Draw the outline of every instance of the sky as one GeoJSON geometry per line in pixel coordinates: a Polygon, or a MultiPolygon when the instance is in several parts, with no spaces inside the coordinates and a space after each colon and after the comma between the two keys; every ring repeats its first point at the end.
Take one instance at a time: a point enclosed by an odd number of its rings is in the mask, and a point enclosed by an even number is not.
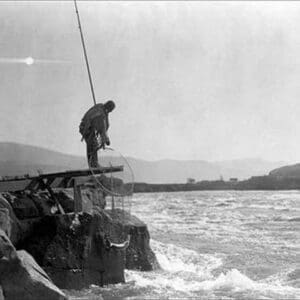
{"type": "MultiPolygon", "coordinates": [[[[117,108],[111,113],[109,133],[112,146],[124,155],[149,160],[167,159],[216,161],[257,157],[271,161],[300,162],[300,2],[267,1],[227,2],[148,2],[113,2],[79,1],[78,5],[94,84],[97,102],[113,99],[117,108]]],[[[83,114],[93,105],[73,1],[0,1],[0,140],[34,145],[70,154],[85,155],[85,143],[80,141],[78,127],[83,114]],[[21,61],[30,56],[35,60],[33,64],[27,64],[21,61]]]]}

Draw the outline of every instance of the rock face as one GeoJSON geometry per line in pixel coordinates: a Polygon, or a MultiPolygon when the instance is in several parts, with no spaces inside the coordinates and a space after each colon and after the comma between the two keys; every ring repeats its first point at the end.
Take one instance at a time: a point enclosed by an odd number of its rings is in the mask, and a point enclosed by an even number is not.
{"type": "Polygon", "coordinates": [[[63,292],[56,287],[48,276],[28,253],[24,251],[16,251],[16,250],[2,229],[0,231],[0,282],[2,289],[4,299],[9,300],[22,299],[27,300],[32,300],[47,299],[52,300],[63,299],[67,299],[63,292]]]}
{"type": "Polygon", "coordinates": [[[110,221],[108,216],[102,212],[95,211],[93,214],[83,213],[76,214],[74,213],[44,217],[40,221],[36,226],[30,237],[24,240],[18,247],[25,249],[29,252],[46,271],[57,285],[62,288],[80,289],[91,284],[104,285],[102,284],[124,282],[125,252],[111,249],[106,249],[105,240],[106,229],[110,221]]]}
{"type": "Polygon", "coordinates": [[[131,269],[145,271],[150,271],[159,268],[159,265],[155,256],[153,252],[150,247],[150,235],[146,224],[140,220],[136,217],[131,215],[125,211],[117,210],[111,211],[107,211],[114,223],[118,224],[118,228],[122,231],[118,233],[115,232],[116,236],[122,236],[121,232],[123,231],[125,234],[130,235],[130,242],[128,247],[126,251],[126,268],[131,269]]]}
{"type": "MultiPolygon", "coordinates": [[[[15,214],[9,202],[0,194],[0,207],[2,211],[7,210],[8,214],[6,221],[1,222],[1,227],[5,232],[11,240],[14,244],[15,243],[20,239],[21,235],[21,227],[20,223],[15,214]],[[8,224],[3,224],[3,222],[7,223],[8,221],[8,224]]],[[[4,216],[2,214],[2,220],[4,216]]]]}

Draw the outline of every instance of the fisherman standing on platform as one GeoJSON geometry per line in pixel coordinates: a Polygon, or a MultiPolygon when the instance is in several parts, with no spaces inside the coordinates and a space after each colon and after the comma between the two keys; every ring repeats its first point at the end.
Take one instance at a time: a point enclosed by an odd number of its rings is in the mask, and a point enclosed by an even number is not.
{"type": "Polygon", "coordinates": [[[115,107],[115,103],[111,100],[110,100],[103,104],[101,103],[95,105],[88,110],[85,114],[82,119],[79,127],[79,131],[82,136],[82,140],[85,140],[87,147],[87,158],[89,167],[95,168],[99,167],[97,151],[102,148],[105,149],[105,145],[110,145],[110,141],[108,136],[107,131],[109,127],[109,123],[108,114],[113,111],[115,107]]]}

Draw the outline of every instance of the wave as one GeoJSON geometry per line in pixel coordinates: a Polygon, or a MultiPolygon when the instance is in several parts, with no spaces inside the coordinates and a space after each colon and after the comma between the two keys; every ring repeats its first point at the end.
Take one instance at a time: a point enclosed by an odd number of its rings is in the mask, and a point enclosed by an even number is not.
{"type": "Polygon", "coordinates": [[[159,263],[163,270],[171,272],[190,272],[201,276],[205,272],[209,272],[221,266],[222,265],[222,261],[221,257],[219,257],[207,254],[200,254],[196,251],[184,248],[170,244],[165,244],[151,239],[151,248],[155,253],[159,263]]]}
{"type": "Polygon", "coordinates": [[[296,217],[288,219],[289,222],[300,222],[300,217],[296,217]]]}
{"type": "Polygon", "coordinates": [[[226,207],[230,206],[230,203],[222,202],[217,204],[216,203],[215,207],[226,207]]]}
{"type": "Polygon", "coordinates": [[[170,297],[198,297],[208,295],[211,297],[215,296],[222,292],[222,295],[234,296],[241,292],[245,297],[254,299],[263,297],[296,299],[300,297],[300,289],[286,285],[277,277],[259,281],[253,280],[236,269],[224,270],[220,273],[220,269],[223,265],[221,255],[200,254],[195,251],[170,244],[166,244],[152,240],[152,247],[162,268],[160,271],[146,272],[132,271],[126,270],[126,279],[134,282],[137,288],[144,288],[154,295],[164,295],[170,297]]]}
{"type": "Polygon", "coordinates": [[[276,222],[300,222],[300,217],[293,217],[289,218],[287,217],[277,216],[278,217],[274,217],[272,220],[276,222]]]}
{"type": "Polygon", "coordinates": [[[286,295],[288,297],[300,297],[300,289],[285,285],[283,285],[279,282],[273,282],[255,281],[246,276],[236,269],[233,269],[221,274],[217,277],[211,280],[207,280],[199,283],[199,287],[205,289],[229,289],[233,290],[237,292],[242,290],[246,291],[249,290],[261,292],[263,296],[264,295],[276,294],[282,296],[286,295]]]}

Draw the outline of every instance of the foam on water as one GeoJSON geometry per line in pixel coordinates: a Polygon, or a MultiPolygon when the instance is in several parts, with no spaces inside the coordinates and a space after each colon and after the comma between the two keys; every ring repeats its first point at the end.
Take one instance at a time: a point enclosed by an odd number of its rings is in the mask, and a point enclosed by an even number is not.
{"type": "Polygon", "coordinates": [[[219,257],[207,254],[200,254],[195,251],[170,244],[165,244],[157,241],[151,240],[151,247],[155,253],[159,263],[163,270],[173,273],[180,272],[188,272],[196,274],[202,277],[205,272],[206,274],[222,265],[222,260],[220,256],[219,257]]]}
{"type": "Polygon", "coordinates": [[[222,272],[214,276],[212,271],[216,270],[222,266],[222,260],[220,256],[214,255],[200,254],[192,250],[187,249],[170,244],[164,244],[153,240],[152,247],[163,270],[150,272],[149,273],[126,270],[126,279],[135,283],[136,287],[150,289],[152,292],[152,296],[156,294],[170,297],[179,296],[185,296],[194,297],[208,295],[212,296],[217,294],[221,291],[233,296],[237,293],[242,293],[256,297],[295,299],[300,298],[300,289],[284,285],[283,280],[284,276],[280,274],[271,277],[264,280],[258,281],[253,280],[236,269],[231,269],[222,272]]]}
{"type": "Polygon", "coordinates": [[[275,281],[269,283],[262,281],[257,282],[257,281],[252,280],[248,277],[236,269],[232,269],[224,273],[222,273],[217,277],[212,280],[207,280],[200,283],[198,287],[205,289],[230,289],[235,291],[248,290],[252,290],[261,292],[264,294],[268,294],[269,292],[274,293],[281,295],[285,295],[290,297],[294,296],[295,298],[300,296],[300,289],[288,286],[284,286],[279,279],[275,281]]]}

